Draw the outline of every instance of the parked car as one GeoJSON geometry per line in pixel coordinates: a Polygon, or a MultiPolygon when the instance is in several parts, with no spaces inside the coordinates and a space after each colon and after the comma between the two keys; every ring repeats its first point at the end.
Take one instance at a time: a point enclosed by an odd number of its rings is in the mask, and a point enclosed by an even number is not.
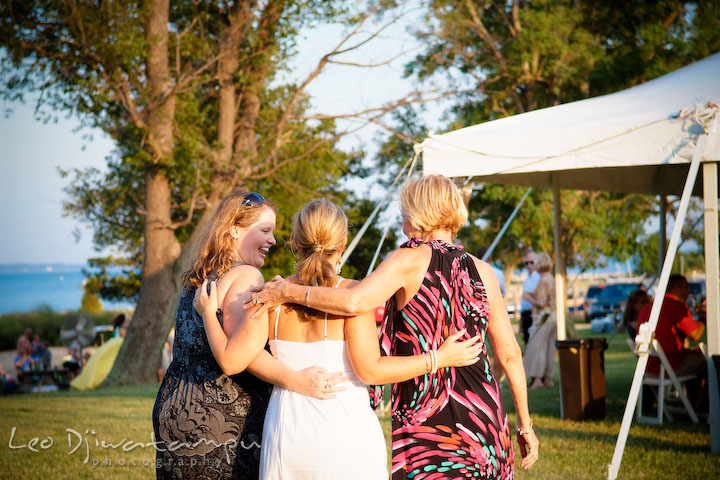
{"type": "Polygon", "coordinates": [[[705,281],[688,281],[689,287],[689,291],[690,297],[694,303],[698,303],[702,301],[706,296],[706,286],[705,281]]]}
{"type": "Polygon", "coordinates": [[[602,317],[616,312],[622,309],[627,298],[630,292],[640,287],[641,283],[634,282],[628,283],[607,284],[601,292],[594,303],[590,307],[588,311],[588,320],[592,320],[595,318],[602,317]]]}
{"type": "Polygon", "coordinates": [[[591,285],[588,289],[585,295],[585,299],[583,305],[583,309],[585,313],[585,320],[588,321],[590,320],[589,315],[590,307],[596,302],[598,297],[602,291],[605,287],[604,283],[599,285],[591,285]]]}

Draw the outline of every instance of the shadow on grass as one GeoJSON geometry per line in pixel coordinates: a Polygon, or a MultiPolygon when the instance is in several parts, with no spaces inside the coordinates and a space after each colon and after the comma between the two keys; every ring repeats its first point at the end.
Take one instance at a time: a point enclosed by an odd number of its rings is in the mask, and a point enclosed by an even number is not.
{"type": "MultiPolygon", "coordinates": [[[[690,444],[684,440],[688,434],[693,435],[686,426],[678,426],[674,428],[669,425],[663,426],[662,438],[657,434],[659,429],[650,429],[646,428],[640,431],[631,430],[625,448],[632,447],[654,450],[666,450],[675,454],[682,453],[694,454],[701,453],[710,453],[710,445],[690,444]],[[674,437],[679,440],[670,440],[674,437]]],[[[565,439],[577,441],[584,441],[596,443],[600,442],[614,446],[617,440],[617,433],[605,433],[596,431],[589,431],[567,428],[539,428],[538,432],[543,437],[552,437],[558,439],[565,439]]]]}
{"type": "MultiPolygon", "coordinates": [[[[623,335],[594,335],[587,331],[582,331],[581,337],[605,337],[610,345],[604,353],[605,395],[605,418],[597,420],[577,421],[561,419],[561,391],[559,366],[556,362],[555,387],[528,391],[530,411],[536,422],[536,428],[540,437],[545,439],[547,445],[562,449],[570,444],[589,446],[595,444],[599,450],[612,449],[617,441],[636,365],[636,358],[627,345],[623,335]]],[[[698,454],[711,457],[709,426],[705,423],[693,424],[690,419],[682,415],[678,415],[675,420],[658,426],[638,423],[633,419],[626,445],[626,452],[634,450],[640,452],[656,451],[662,455],[687,456],[698,454]]],[[[511,422],[515,421],[513,400],[506,382],[503,389],[504,403],[511,417],[511,422]]]]}
{"type": "Polygon", "coordinates": [[[54,392],[21,394],[13,395],[5,398],[86,398],[99,397],[132,398],[155,398],[159,388],[159,384],[147,384],[145,385],[113,386],[114,387],[100,387],[94,390],[80,391],[71,389],[54,392]]]}

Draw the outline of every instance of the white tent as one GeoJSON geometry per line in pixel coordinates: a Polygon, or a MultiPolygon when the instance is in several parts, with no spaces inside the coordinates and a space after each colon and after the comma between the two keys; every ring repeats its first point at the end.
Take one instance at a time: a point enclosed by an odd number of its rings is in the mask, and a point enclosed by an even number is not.
{"type": "Polygon", "coordinates": [[[694,118],[673,118],[684,109],[709,102],[720,103],[720,52],[701,61],[641,85],[615,93],[525,113],[461,129],[441,135],[431,136],[422,143],[424,170],[426,174],[441,173],[447,176],[474,176],[476,181],[544,187],[552,186],[551,172],[561,188],[599,190],[656,194],[681,192],[700,128],[694,118]],[[600,175],[598,168],[604,169],[600,175]]]}
{"type": "MultiPolygon", "coordinates": [[[[424,174],[440,173],[452,177],[472,177],[472,181],[551,188],[555,195],[555,224],[556,290],[558,309],[558,339],[565,339],[563,265],[557,240],[558,223],[561,214],[558,200],[560,189],[598,190],[663,195],[684,193],[676,224],[682,224],[690,194],[703,195],[705,203],[705,247],[708,308],[708,355],[720,355],[720,328],[717,209],[718,205],[717,164],[720,160],[720,115],[716,115],[720,101],[720,53],[641,85],[619,92],[504,118],[440,135],[432,135],[422,143],[424,174]]],[[[720,407],[716,396],[711,403],[711,428],[714,453],[720,453],[720,407]]],[[[671,257],[660,277],[658,292],[665,292],[671,257]]],[[[668,249],[668,256],[674,256],[680,233],[677,227],[668,249]]],[[[620,460],[614,457],[608,478],[616,478],[620,460]]],[[[646,355],[637,365],[641,381],[647,359],[646,355]]],[[[629,403],[635,404],[638,395],[631,389],[629,403]]],[[[628,427],[632,417],[631,410],[629,420],[623,419],[623,428],[628,427]]],[[[653,311],[656,323],[661,301],[657,303],[657,312],[653,311]]]]}

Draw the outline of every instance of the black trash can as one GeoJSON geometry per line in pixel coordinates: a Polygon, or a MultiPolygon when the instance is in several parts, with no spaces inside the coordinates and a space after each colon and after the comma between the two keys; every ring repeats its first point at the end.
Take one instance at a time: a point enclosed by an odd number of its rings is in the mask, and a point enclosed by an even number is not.
{"type": "Polygon", "coordinates": [[[562,419],[580,420],[601,419],[605,418],[605,398],[606,394],[604,368],[604,351],[608,346],[605,338],[589,338],[556,341],[559,357],[562,401],[562,419]]]}

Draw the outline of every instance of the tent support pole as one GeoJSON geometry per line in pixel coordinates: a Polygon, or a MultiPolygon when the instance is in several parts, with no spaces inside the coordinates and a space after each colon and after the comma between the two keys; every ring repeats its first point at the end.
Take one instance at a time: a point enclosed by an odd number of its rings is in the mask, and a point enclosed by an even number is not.
{"type": "Polygon", "coordinates": [[[506,231],[513,221],[523,204],[526,199],[534,187],[529,187],[520,201],[516,206],[514,210],[509,217],[489,247],[481,260],[486,261],[490,258],[494,250],[506,231]]]}
{"type": "Polygon", "coordinates": [[[561,215],[562,215],[560,190],[558,185],[557,176],[553,173],[552,178],[554,224],[554,245],[555,267],[555,289],[556,311],[556,332],[557,340],[566,340],[565,297],[565,287],[564,283],[565,263],[561,241],[561,215]]]}
{"type": "Polygon", "coordinates": [[[718,237],[718,202],[717,163],[703,163],[704,237],[706,282],[707,316],[708,366],[709,380],[711,448],[712,453],[720,455],[720,401],[718,394],[717,375],[712,355],[720,355],[720,315],[719,308],[720,290],[719,286],[720,270],[718,259],[719,252],[718,237]]]}
{"type": "Polygon", "coordinates": [[[402,176],[406,168],[411,164],[410,173],[414,167],[419,152],[417,150],[414,156],[407,160],[396,176],[393,182],[387,190],[385,197],[378,203],[351,242],[347,247],[341,258],[339,267],[342,268],[350,256],[375,217],[379,212],[390,200],[394,192],[394,187],[402,176]]]}
{"type": "Polygon", "coordinates": [[[667,231],[667,195],[663,192],[659,198],[660,207],[659,212],[659,245],[658,272],[662,271],[667,245],[667,241],[666,237],[667,231]]]}
{"type": "MultiPolygon", "coordinates": [[[[639,355],[628,399],[625,409],[612,460],[608,467],[608,473],[607,480],[617,480],[620,466],[625,446],[634,414],[650,351],[650,347],[658,321],[663,301],[654,301],[652,305],[649,321],[643,325],[636,339],[636,351],[639,355]]],[[[702,133],[698,138],[695,150],[683,191],[669,244],[657,286],[655,298],[659,300],[664,298],[676,253],[680,242],[680,238],[690,199],[697,176],[706,136],[702,133]]]]}

